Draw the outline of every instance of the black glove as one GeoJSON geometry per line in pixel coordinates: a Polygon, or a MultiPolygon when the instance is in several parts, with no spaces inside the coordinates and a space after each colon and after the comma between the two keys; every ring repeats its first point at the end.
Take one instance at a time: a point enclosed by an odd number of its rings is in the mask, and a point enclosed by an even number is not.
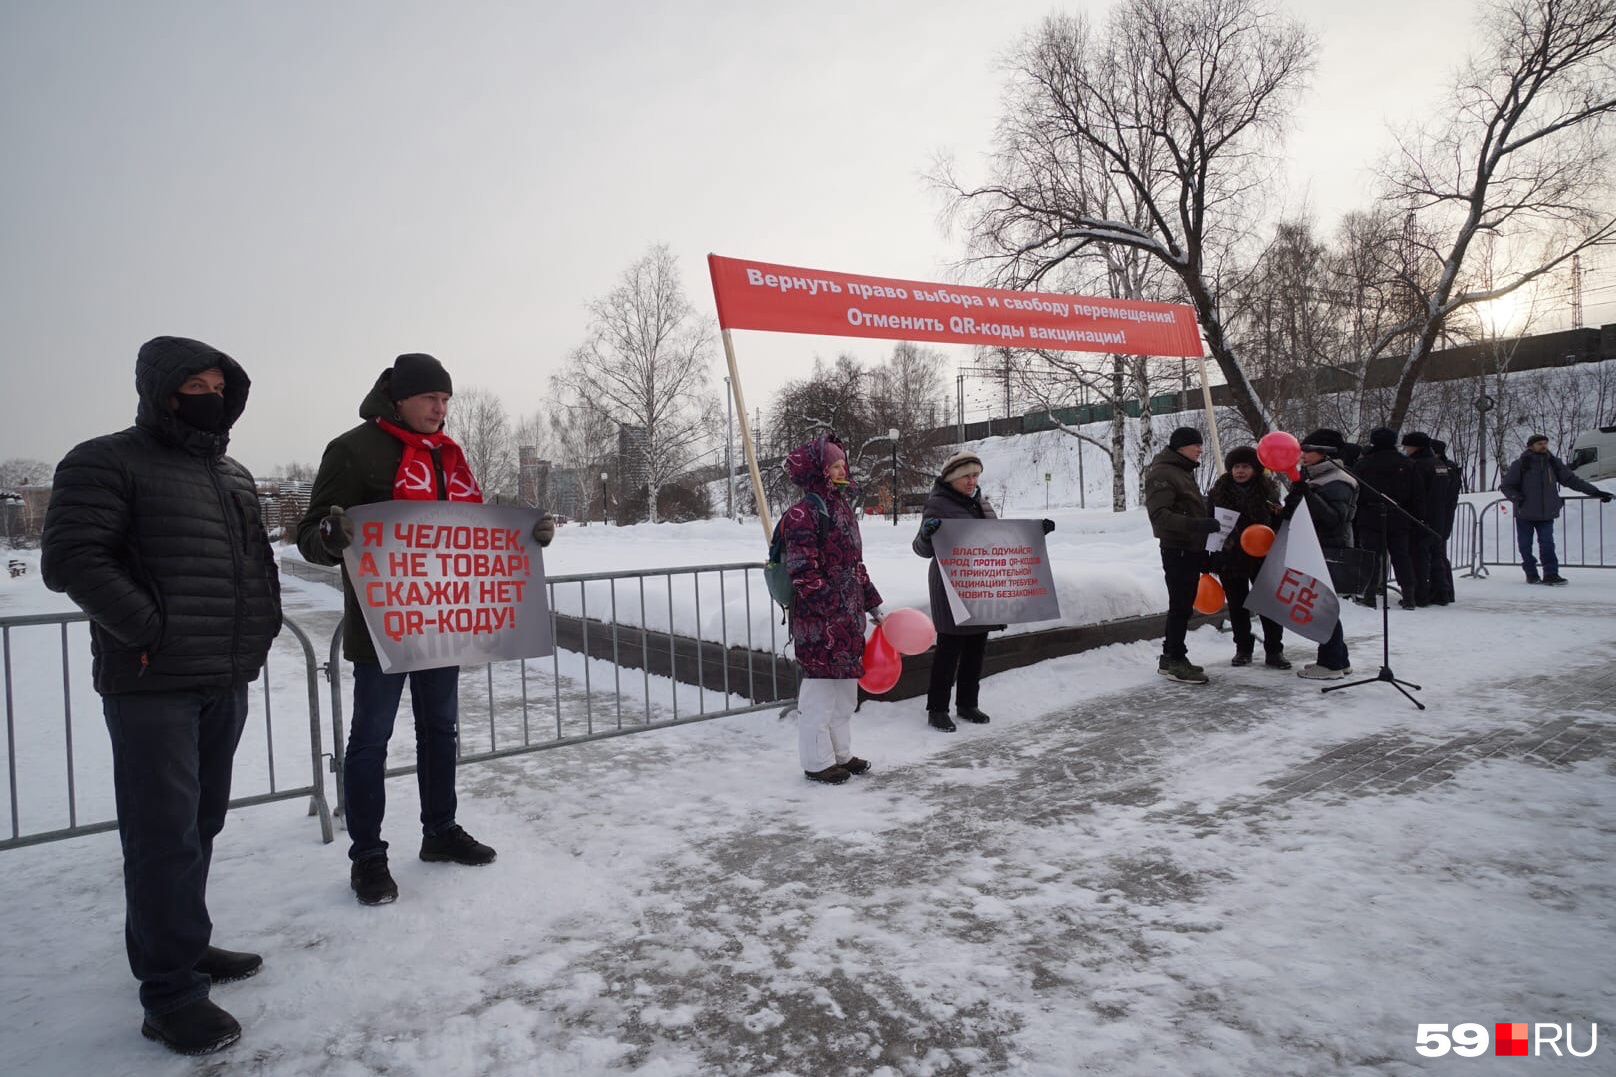
{"type": "Polygon", "coordinates": [[[1056,528],[1055,524],[1052,520],[1044,519],[1041,522],[1043,533],[1047,535],[1053,532],[1056,528]]]}
{"type": "Polygon", "coordinates": [[[1610,503],[1613,499],[1613,495],[1607,492],[1599,494],[1599,499],[1601,503],[1610,503]]]}
{"type": "Polygon", "coordinates": [[[920,528],[920,532],[921,536],[928,539],[935,534],[942,524],[942,520],[939,518],[931,517],[923,519],[920,528]]]}
{"type": "Polygon", "coordinates": [[[1210,517],[1203,517],[1190,520],[1189,529],[1192,533],[1208,535],[1218,532],[1221,526],[1217,519],[1210,517]]]}
{"type": "Polygon", "coordinates": [[[1280,514],[1282,519],[1288,519],[1293,515],[1296,508],[1306,497],[1306,488],[1299,483],[1292,486],[1283,503],[1280,514]]]}
{"type": "Polygon", "coordinates": [[[548,546],[554,537],[556,529],[554,518],[546,512],[534,524],[531,533],[531,538],[542,548],[548,546]]]}
{"type": "Polygon", "coordinates": [[[331,555],[339,555],[353,542],[354,530],[352,521],[341,506],[334,505],[330,507],[328,515],[320,521],[319,532],[322,544],[331,555]]]}

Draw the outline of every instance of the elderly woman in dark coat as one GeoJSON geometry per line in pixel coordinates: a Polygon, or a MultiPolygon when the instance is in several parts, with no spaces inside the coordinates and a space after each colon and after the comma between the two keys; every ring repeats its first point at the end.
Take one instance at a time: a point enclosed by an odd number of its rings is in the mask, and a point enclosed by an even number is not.
{"type": "Polygon", "coordinates": [[[790,620],[791,636],[803,676],[798,695],[799,749],[806,778],[837,785],[869,769],[870,763],[851,754],[851,718],[857,703],[858,680],[863,674],[866,613],[879,623],[881,598],[862,563],[862,542],[852,502],[856,497],[842,443],[832,434],[801,445],[784,459],[786,475],[808,495],[787,509],[780,522],[786,542],[785,563],[794,591],[790,620]]]}
{"type": "MultiPolygon", "coordinates": [[[[928,572],[931,615],[938,634],[930,678],[927,703],[928,721],[933,728],[952,733],[958,729],[949,714],[949,694],[955,694],[956,714],[963,721],[986,724],[991,717],[979,709],[979,688],[988,631],[1004,626],[956,626],[935,556],[932,539],[944,519],[997,519],[995,511],[977,486],[983,467],[980,458],[971,452],[959,452],[950,457],[944,464],[923,509],[921,527],[911,546],[917,555],[933,559],[928,572]]],[[[1046,520],[1043,525],[1046,533],[1053,530],[1053,524],[1046,520]]]]}

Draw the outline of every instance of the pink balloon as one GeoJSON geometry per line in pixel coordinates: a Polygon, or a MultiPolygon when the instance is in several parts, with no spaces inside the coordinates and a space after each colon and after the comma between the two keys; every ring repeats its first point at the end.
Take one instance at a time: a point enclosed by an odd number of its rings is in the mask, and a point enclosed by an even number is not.
{"type": "Polygon", "coordinates": [[[866,643],[863,656],[864,674],[859,680],[859,684],[869,695],[881,695],[895,686],[901,674],[901,657],[886,638],[882,626],[878,625],[866,643]]]}
{"type": "Polygon", "coordinates": [[[915,608],[899,608],[886,615],[882,625],[886,639],[897,652],[904,655],[916,655],[924,652],[932,646],[936,638],[935,627],[929,616],[915,608]]]}
{"type": "Polygon", "coordinates": [[[1301,448],[1297,439],[1289,433],[1282,431],[1274,431],[1262,436],[1257,445],[1257,453],[1259,460],[1265,468],[1277,472],[1283,473],[1288,471],[1298,463],[1301,453],[1301,448]]]}

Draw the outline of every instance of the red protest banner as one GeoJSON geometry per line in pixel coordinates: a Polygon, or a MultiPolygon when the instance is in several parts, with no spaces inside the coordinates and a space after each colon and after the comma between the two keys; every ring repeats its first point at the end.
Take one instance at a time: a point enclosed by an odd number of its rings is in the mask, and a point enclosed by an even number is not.
{"type": "Polygon", "coordinates": [[[1192,307],[1184,305],[930,283],[810,269],[708,255],[720,328],[987,345],[1053,350],[1111,352],[1134,355],[1200,357],[1204,351],[1192,307]]]}

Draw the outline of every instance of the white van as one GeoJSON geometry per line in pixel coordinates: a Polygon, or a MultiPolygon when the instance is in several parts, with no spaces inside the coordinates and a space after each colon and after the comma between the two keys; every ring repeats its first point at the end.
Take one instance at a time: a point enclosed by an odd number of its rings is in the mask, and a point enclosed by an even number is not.
{"type": "Polygon", "coordinates": [[[1591,482],[1616,476],[1616,426],[1607,426],[1578,434],[1567,464],[1578,477],[1591,482]]]}

